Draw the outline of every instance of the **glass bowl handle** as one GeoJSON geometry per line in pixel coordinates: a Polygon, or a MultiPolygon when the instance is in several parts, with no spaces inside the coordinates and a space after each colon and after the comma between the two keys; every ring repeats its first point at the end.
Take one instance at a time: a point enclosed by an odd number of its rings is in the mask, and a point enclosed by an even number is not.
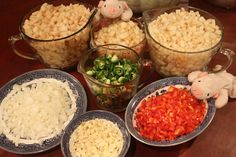
{"type": "Polygon", "coordinates": [[[219,53],[227,57],[227,62],[225,64],[221,65],[217,64],[213,70],[211,71],[207,70],[207,71],[217,73],[215,72],[219,72],[224,71],[228,69],[232,63],[234,59],[235,54],[234,51],[230,50],[232,49],[225,48],[221,48],[218,53],[219,53]]]}
{"type": "Polygon", "coordinates": [[[16,42],[24,39],[23,38],[19,33],[18,35],[14,35],[8,38],[8,42],[9,42],[14,52],[14,53],[23,58],[31,60],[36,60],[39,58],[35,55],[31,54],[26,54],[28,55],[24,54],[24,53],[23,51],[18,49],[16,45],[16,42]]]}
{"type": "Polygon", "coordinates": [[[143,69],[142,71],[143,75],[141,75],[140,80],[138,87],[138,89],[140,89],[144,87],[150,79],[151,78],[153,73],[154,73],[155,69],[154,70],[153,62],[149,59],[142,59],[142,63],[143,69]]]}

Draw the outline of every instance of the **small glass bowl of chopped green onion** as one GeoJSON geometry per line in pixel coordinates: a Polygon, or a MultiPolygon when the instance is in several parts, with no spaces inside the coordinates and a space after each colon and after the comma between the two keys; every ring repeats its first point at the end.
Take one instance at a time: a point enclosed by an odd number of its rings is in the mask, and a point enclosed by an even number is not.
{"type": "Polygon", "coordinates": [[[95,48],[90,49],[81,59],[78,66],[78,72],[82,73],[89,87],[91,92],[95,95],[97,102],[98,107],[102,109],[114,112],[117,112],[125,110],[129,101],[134,95],[136,93],[139,82],[139,80],[142,70],[142,63],[141,59],[137,53],[132,49],[121,45],[115,44],[108,44],[106,45],[101,45],[95,48]],[[112,49],[113,46],[120,47],[119,49],[112,49]]]}

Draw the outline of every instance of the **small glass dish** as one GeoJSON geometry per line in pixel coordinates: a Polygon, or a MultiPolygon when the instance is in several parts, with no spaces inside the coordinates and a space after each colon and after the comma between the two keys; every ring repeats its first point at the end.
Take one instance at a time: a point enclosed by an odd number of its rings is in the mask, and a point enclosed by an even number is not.
{"type": "Polygon", "coordinates": [[[109,44],[105,45],[101,45],[89,50],[85,55],[83,55],[78,65],[78,72],[82,73],[92,93],[96,98],[97,104],[99,108],[110,111],[114,112],[118,112],[123,111],[125,110],[129,101],[135,94],[137,90],[139,83],[140,76],[143,68],[142,61],[138,54],[132,49],[121,45],[113,44],[109,44]],[[107,56],[107,55],[111,55],[111,56],[115,55],[120,59],[124,59],[129,61],[133,64],[137,65],[137,70],[135,74],[135,78],[132,79],[127,82],[120,84],[110,84],[104,83],[87,74],[87,70],[92,68],[95,59],[100,58],[107,56]],[[115,49],[112,47],[116,47],[115,49]]]}
{"type": "MultiPolygon", "coordinates": [[[[130,135],[126,128],[124,121],[117,115],[111,112],[100,110],[95,110],[93,111],[89,111],[73,120],[66,128],[61,141],[61,148],[64,156],[67,157],[72,157],[72,154],[70,148],[70,141],[74,131],[83,124],[92,120],[105,120],[109,122],[111,122],[117,126],[121,133],[122,134],[123,144],[122,148],[118,156],[119,157],[124,157],[126,154],[129,148],[131,139],[130,135]]],[[[89,130],[87,131],[90,132],[96,131],[96,128],[95,127],[93,131],[89,130]]],[[[88,147],[93,147],[92,144],[90,145],[86,146],[88,147]]],[[[98,143],[94,141],[94,143],[98,144],[98,143]]],[[[116,142],[115,140],[112,142],[116,142]]],[[[99,125],[95,126],[98,127],[98,126],[99,125]]]]}
{"type": "Polygon", "coordinates": [[[190,84],[187,79],[188,78],[182,77],[171,77],[169,78],[163,79],[152,83],[148,85],[139,91],[131,100],[126,110],[125,115],[125,123],[128,130],[133,137],[139,141],[145,144],[153,146],[161,147],[165,147],[177,145],[184,143],[196,137],[202,133],[209,125],[213,119],[214,115],[215,115],[216,109],[214,104],[214,100],[212,99],[207,100],[206,107],[206,112],[204,116],[203,121],[191,132],[187,134],[178,137],[173,140],[159,140],[161,141],[147,139],[140,135],[140,133],[135,125],[136,123],[135,117],[137,112],[137,107],[143,99],[144,99],[151,94],[157,91],[157,90],[161,90],[160,91],[159,95],[163,94],[162,91],[163,88],[171,85],[176,86],[180,85],[181,86],[189,86],[190,84]]]}

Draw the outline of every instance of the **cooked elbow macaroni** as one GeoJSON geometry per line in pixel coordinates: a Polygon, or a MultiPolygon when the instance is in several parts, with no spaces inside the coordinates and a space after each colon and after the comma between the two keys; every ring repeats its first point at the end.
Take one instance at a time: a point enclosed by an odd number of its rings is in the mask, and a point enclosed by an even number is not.
{"type": "Polygon", "coordinates": [[[69,141],[69,149],[73,157],[118,157],[123,147],[123,143],[124,143],[122,134],[118,126],[114,123],[110,121],[109,120],[96,118],[96,119],[86,121],[81,123],[73,132],[69,141]]]}
{"type": "Polygon", "coordinates": [[[149,37],[147,38],[148,44],[150,48],[150,55],[154,63],[155,67],[160,74],[166,76],[175,75],[180,76],[186,75],[190,72],[195,70],[199,70],[206,66],[210,62],[211,57],[217,50],[220,46],[214,47],[221,40],[222,32],[219,27],[216,23],[214,19],[206,19],[200,15],[198,11],[187,11],[183,8],[170,13],[164,13],[148,24],[148,29],[151,35],[155,41],[154,41],[149,37]],[[198,52],[205,51],[202,53],[198,52]],[[158,42],[159,44],[155,43],[158,42]]]}
{"type": "Polygon", "coordinates": [[[2,133],[16,145],[20,143],[27,144],[31,144],[36,143],[40,144],[47,139],[52,138],[60,134],[72,118],[76,110],[76,95],[72,91],[69,86],[67,82],[63,82],[50,78],[42,78],[40,79],[36,79],[20,85],[14,85],[12,90],[9,93],[3,100],[0,105],[0,133],[2,133]]]}
{"type": "Polygon", "coordinates": [[[79,58],[88,47],[90,24],[87,27],[83,28],[88,21],[91,14],[90,10],[83,5],[77,4],[71,4],[67,6],[64,5],[54,6],[50,4],[44,3],[39,10],[34,12],[30,15],[29,19],[25,20],[23,27],[25,34],[34,39],[41,40],[44,41],[33,41],[29,43],[34,48],[41,58],[45,64],[47,64],[49,67],[62,69],[70,67],[75,65],[79,58]],[[65,39],[59,39],[63,37],[65,39]],[[77,34],[72,35],[73,33],[77,34]],[[68,37],[69,35],[73,36],[68,37]]]}
{"type": "Polygon", "coordinates": [[[99,31],[95,32],[92,33],[94,33],[93,35],[94,41],[96,45],[113,44],[119,44],[128,47],[133,48],[138,54],[142,53],[143,48],[145,45],[145,35],[143,31],[138,25],[139,24],[133,21],[126,22],[121,20],[119,21],[113,22],[113,23],[105,27],[102,27],[99,31]]]}

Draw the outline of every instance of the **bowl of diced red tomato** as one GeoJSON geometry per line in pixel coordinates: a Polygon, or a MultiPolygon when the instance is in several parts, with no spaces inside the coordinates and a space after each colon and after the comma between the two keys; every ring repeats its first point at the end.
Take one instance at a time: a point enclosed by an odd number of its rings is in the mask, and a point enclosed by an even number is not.
{"type": "Polygon", "coordinates": [[[190,91],[190,84],[186,77],[172,77],[159,80],[148,85],[139,91],[130,101],[127,107],[125,115],[125,120],[126,126],[128,130],[133,137],[139,141],[148,145],[161,147],[172,146],[184,143],[196,137],[204,131],[208,127],[212,120],[215,114],[216,110],[213,99],[203,100],[199,100],[192,95],[190,91]]]}

